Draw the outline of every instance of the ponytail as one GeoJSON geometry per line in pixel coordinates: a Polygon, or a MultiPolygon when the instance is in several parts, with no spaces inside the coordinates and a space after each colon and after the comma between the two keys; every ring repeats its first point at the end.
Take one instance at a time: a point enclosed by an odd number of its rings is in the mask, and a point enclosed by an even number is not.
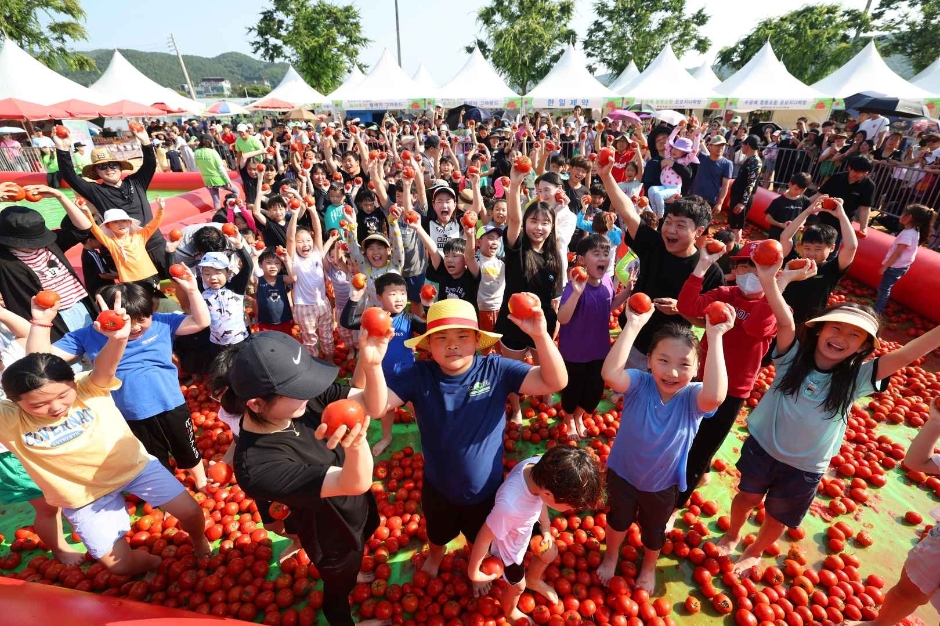
{"type": "Polygon", "coordinates": [[[919,236],[919,245],[926,245],[936,220],[937,215],[936,211],[922,204],[912,204],[905,209],[904,214],[909,215],[911,218],[913,227],[918,230],[919,236]]]}

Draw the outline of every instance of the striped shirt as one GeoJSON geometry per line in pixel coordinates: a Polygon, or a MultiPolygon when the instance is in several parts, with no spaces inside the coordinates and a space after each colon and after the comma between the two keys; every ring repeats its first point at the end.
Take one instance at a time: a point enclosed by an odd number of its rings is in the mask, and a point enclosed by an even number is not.
{"type": "Polygon", "coordinates": [[[69,271],[49,250],[44,248],[31,250],[27,252],[11,248],[11,253],[27,266],[37,275],[41,282],[43,290],[49,290],[57,292],[60,297],[60,309],[64,310],[73,306],[89,295],[82,285],[69,271]]]}

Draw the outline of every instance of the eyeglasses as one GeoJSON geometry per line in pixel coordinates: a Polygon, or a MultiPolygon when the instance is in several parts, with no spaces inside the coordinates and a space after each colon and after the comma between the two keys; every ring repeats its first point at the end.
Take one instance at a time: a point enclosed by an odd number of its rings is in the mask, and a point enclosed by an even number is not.
{"type": "Polygon", "coordinates": [[[96,164],[95,168],[100,170],[121,169],[121,165],[117,162],[106,162],[108,163],[96,164]]]}

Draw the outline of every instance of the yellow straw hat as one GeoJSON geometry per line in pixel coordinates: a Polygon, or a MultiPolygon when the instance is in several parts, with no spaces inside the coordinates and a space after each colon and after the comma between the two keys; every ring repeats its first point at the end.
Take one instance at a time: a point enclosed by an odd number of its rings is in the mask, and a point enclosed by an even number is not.
{"type": "Polygon", "coordinates": [[[428,349],[427,338],[433,333],[450,329],[469,329],[478,333],[478,338],[477,350],[483,350],[492,346],[501,338],[501,334],[480,330],[477,320],[476,310],[470,303],[459,299],[446,299],[434,303],[429,309],[427,315],[427,329],[425,333],[417,337],[405,341],[406,346],[413,349],[418,348],[428,349]]]}

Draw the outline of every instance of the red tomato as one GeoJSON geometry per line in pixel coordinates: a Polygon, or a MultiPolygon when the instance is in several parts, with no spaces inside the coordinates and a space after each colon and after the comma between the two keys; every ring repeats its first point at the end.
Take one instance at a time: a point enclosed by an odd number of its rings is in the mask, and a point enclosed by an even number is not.
{"type": "Polygon", "coordinates": [[[718,594],[712,598],[712,605],[717,612],[721,614],[729,614],[733,609],[733,603],[727,595],[723,594],[718,594]]]}
{"type": "Polygon", "coordinates": [[[464,215],[461,220],[462,225],[466,228],[471,228],[475,227],[478,220],[477,212],[473,211],[467,211],[464,215]]]}
{"type": "Polygon", "coordinates": [[[144,128],[143,124],[139,122],[129,122],[129,128],[133,133],[143,132],[144,128]]]}
{"type": "Polygon", "coordinates": [[[918,525],[923,522],[923,518],[921,514],[911,511],[905,512],[905,521],[910,524],[918,525]]]}
{"type": "Polygon", "coordinates": [[[381,337],[385,335],[391,326],[391,318],[387,312],[378,307],[370,307],[361,315],[361,328],[367,332],[371,336],[381,337]]]}
{"type": "Polygon", "coordinates": [[[285,520],[290,514],[290,508],[283,504],[273,501],[269,507],[269,515],[275,520],[285,520]]]}
{"type": "Polygon", "coordinates": [[[172,277],[177,278],[181,278],[185,276],[187,272],[187,269],[185,265],[181,263],[177,263],[170,266],[169,273],[172,277]]]}
{"type": "Polygon", "coordinates": [[[752,258],[753,262],[758,265],[765,266],[775,265],[783,256],[782,247],[779,241],[771,239],[765,239],[760,242],[754,251],[752,258]]]}
{"type": "Polygon", "coordinates": [[[588,274],[586,268],[579,266],[577,266],[571,269],[570,275],[572,280],[579,281],[586,281],[588,278],[588,274]]]}
{"type": "Polygon", "coordinates": [[[787,263],[787,269],[796,270],[802,269],[806,268],[809,264],[809,259],[793,259],[787,263]]]}
{"type": "Polygon", "coordinates": [[[181,240],[183,236],[183,232],[179,229],[172,229],[169,234],[169,241],[174,242],[181,240]]]}
{"type": "Polygon", "coordinates": [[[233,474],[233,470],[227,463],[221,462],[217,462],[209,468],[207,473],[208,477],[212,482],[224,485],[231,481],[233,474]]]}
{"type": "Polygon", "coordinates": [[[49,290],[42,290],[35,297],[35,301],[37,305],[45,309],[52,308],[55,304],[59,302],[60,298],[59,294],[57,292],[49,290]]]}
{"type": "Polygon", "coordinates": [[[686,611],[691,614],[695,614],[700,612],[701,608],[701,603],[698,599],[693,596],[689,596],[685,601],[685,605],[686,611]]]}
{"type": "Polygon", "coordinates": [[[733,316],[730,305],[726,303],[717,301],[713,301],[706,307],[704,312],[707,317],[709,322],[713,325],[727,321],[729,316],[733,316]]]}
{"type": "Polygon", "coordinates": [[[437,291],[435,287],[429,284],[425,284],[421,289],[420,296],[421,300],[426,301],[431,301],[435,299],[437,295],[437,291]]]}
{"type": "Polygon", "coordinates": [[[112,310],[105,310],[98,315],[96,320],[102,329],[109,332],[117,331],[123,328],[125,324],[123,316],[112,310]]]}
{"type": "Polygon", "coordinates": [[[327,435],[333,434],[340,425],[346,425],[347,429],[351,429],[357,424],[363,424],[365,421],[365,413],[363,407],[355,401],[344,399],[331,402],[324,410],[321,417],[321,421],[327,425],[327,435]]]}
{"type": "Polygon", "coordinates": [[[599,151],[598,158],[598,166],[605,166],[609,164],[614,160],[615,156],[615,150],[610,147],[604,147],[599,151]]]}
{"type": "Polygon", "coordinates": [[[530,158],[526,156],[521,156],[516,158],[513,166],[516,171],[523,174],[527,174],[531,171],[532,167],[532,162],[530,158]]]}
{"type": "Polygon", "coordinates": [[[491,575],[495,574],[498,576],[502,575],[504,568],[502,561],[498,557],[492,556],[484,558],[480,567],[481,572],[486,575],[491,575]]]}
{"type": "Polygon", "coordinates": [[[356,289],[361,289],[365,287],[366,281],[366,277],[363,273],[358,273],[353,276],[350,282],[351,286],[356,289]]]}
{"type": "Polygon", "coordinates": [[[536,307],[539,307],[539,302],[535,296],[527,293],[516,293],[511,296],[508,305],[510,314],[520,319],[527,319],[533,315],[536,307]]]}
{"type": "Polygon", "coordinates": [[[468,176],[473,175],[479,175],[480,171],[478,167],[474,166],[469,166],[467,169],[467,174],[468,176]]]}
{"type": "Polygon", "coordinates": [[[55,125],[55,133],[57,137],[62,138],[67,138],[69,135],[69,130],[65,126],[59,125],[55,125]]]}
{"type": "Polygon", "coordinates": [[[231,223],[224,223],[221,228],[223,234],[227,236],[233,236],[237,235],[238,231],[235,225],[231,223]]]}
{"type": "Polygon", "coordinates": [[[829,197],[825,197],[822,201],[822,208],[825,210],[832,211],[837,210],[838,204],[834,198],[829,197]]]}
{"type": "Polygon", "coordinates": [[[726,245],[716,240],[708,240],[706,244],[706,249],[707,253],[712,254],[722,253],[726,251],[726,245]]]}
{"type": "Polygon", "coordinates": [[[416,211],[410,208],[404,215],[404,221],[408,224],[414,224],[420,221],[420,214],[416,211]]]}
{"type": "Polygon", "coordinates": [[[636,203],[639,208],[643,208],[648,207],[650,203],[649,199],[645,196],[642,196],[638,198],[636,203]]]}
{"type": "Polygon", "coordinates": [[[647,294],[638,292],[631,295],[628,301],[628,307],[637,314],[644,314],[652,309],[652,301],[647,294]]]}

